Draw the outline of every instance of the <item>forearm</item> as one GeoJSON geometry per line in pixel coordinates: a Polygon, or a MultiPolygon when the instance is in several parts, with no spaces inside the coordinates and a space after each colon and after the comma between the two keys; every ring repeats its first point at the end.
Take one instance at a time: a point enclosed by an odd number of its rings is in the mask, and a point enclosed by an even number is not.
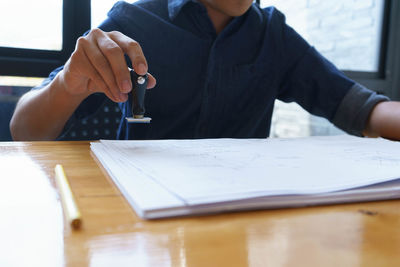
{"type": "MultiPolygon", "coordinates": [[[[39,90],[28,93],[22,97],[17,106],[10,123],[11,134],[14,140],[54,140],[59,136],[67,121],[82,101],[92,93],[98,92],[102,93],[115,102],[124,102],[128,100],[128,94],[132,88],[129,71],[124,55],[127,54],[131,59],[133,68],[137,74],[143,75],[147,73],[148,69],[147,63],[140,46],[137,42],[118,32],[104,32],[99,29],[93,29],[85,36],[78,39],[76,48],[62,70],[49,85],[39,90]]],[[[148,89],[154,87],[156,83],[155,78],[149,73],[148,89]]]]}
{"type": "Polygon", "coordinates": [[[10,123],[10,128],[12,136],[14,140],[53,140],[57,138],[61,132],[67,121],[81,102],[88,96],[86,95],[72,95],[65,91],[58,75],[49,85],[39,90],[29,92],[22,97],[18,103],[15,111],[10,123]]]}
{"type": "Polygon", "coordinates": [[[394,140],[400,140],[400,102],[392,101],[387,101],[379,103],[375,106],[371,113],[365,130],[363,135],[370,137],[381,137],[394,140]]]}

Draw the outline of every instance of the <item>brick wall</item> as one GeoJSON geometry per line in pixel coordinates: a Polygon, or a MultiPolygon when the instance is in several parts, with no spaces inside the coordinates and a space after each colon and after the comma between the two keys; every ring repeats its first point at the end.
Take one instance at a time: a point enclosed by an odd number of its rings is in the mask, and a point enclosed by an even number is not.
{"type": "MultiPolygon", "coordinates": [[[[327,58],[342,70],[375,71],[378,65],[378,52],[380,48],[380,33],[383,9],[383,0],[261,0],[261,6],[275,6],[286,15],[287,23],[300,33],[304,38],[327,58]]],[[[273,116],[271,136],[278,137],[289,137],[315,135],[339,134],[343,133],[330,124],[327,120],[311,116],[296,104],[286,104],[277,100],[273,116]]]]}

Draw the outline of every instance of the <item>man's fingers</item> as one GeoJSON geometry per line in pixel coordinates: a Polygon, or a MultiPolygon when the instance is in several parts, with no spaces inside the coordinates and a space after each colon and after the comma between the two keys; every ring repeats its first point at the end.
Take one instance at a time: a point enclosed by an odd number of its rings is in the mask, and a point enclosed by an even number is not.
{"type": "Polygon", "coordinates": [[[132,84],[130,79],[130,75],[125,61],[124,52],[120,46],[105,34],[102,38],[97,39],[98,46],[103,54],[107,60],[113,72],[115,80],[118,85],[120,92],[124,93],[128,93],[132,88],[132,84]]]}
{"type": "Polygon", "coordinates": [[[148,80],[147,89],[150,89],[155,87],[156,83],[156,79],[149,73],[148,74],[148,80]]]}
{"type": "Polygon", "coordinates": [[[122,48],[123,52],[127,54],[132,62],[132,66],[135,72],[140,75],[144,75],[147,73],[148,69],[147,61],[146,60],[141,47],[140,47],[139,43],[126,36],[119,32],[115,31],[109,33],[110,38],[115,42],[122,48]]]}
{"type": "Polygon", "coordinates": [[[96,85],[96,89],[92,88],[91,87],[91,91],[96,92],[102,92],[108,90],[107,85],[104,81],[103,79],[90,62],[83,50],[78,50],[80,51],[75,51],[71,56],[71,62],[74,62],[74,72],[77,72],[84,75],[87,79],[92,81],[96,85]]]}
{"type": "MultiPolygon", "coordinates": [[[[120,102],[114,98],[114,97],[108,89],[104,90],[99,90],[99,88],[93,80],[89,80],[88,85],[88,87],[87,87],[90,92],[99,92],[103,93],[110,99],[115,102],[120,102]]],[[[123,101],[125,101],[129,98],[128,97],[125,93],[124,96],[123,101]]]]}
{"type": "Polygon", "coordinates": [[[116,79],[110,63],[108,59],[102,52],[100,46],[99,48],[98,40],[104,39],[108,39],[104,32],[97,29],[92,31],[90,35],[87,39],[82,40],[81,46],[82,46],[87,57],[92,65],[104,80],[112,94],[117,101],[122,101],[122,94],[120,89],[116,81],[116,79]]]}
{"type": "Polygon", "coordinates": [[[74,52],[71,57],[71,61],[76,61],[76,70],[88,78],[89,81],[87,86],[89,91],[96,92],[101,92],[106,94],[109,98],[115,102],[123,101],[127,98],[124,96],[122,100],[113,95],[107,84],[102,77],[94,67],[91,63],[89,59],[83,50],[79,50],[74,52]]]}
{"type": "MultiPolygon", "coordinates": [[[[148,67],[147,62],[139,43],[126,36],[119,32],[114,31],[109,33],[109,37],[123,50],[123,52],[127,54],[131,60],[133,69],[137,74],[141,75],[145,75],[148,71],[148,67]]],[[[156,86],[156,79],[150,73],[149,76],[148,84],[147,88],[150,89],[156,86]]]]}

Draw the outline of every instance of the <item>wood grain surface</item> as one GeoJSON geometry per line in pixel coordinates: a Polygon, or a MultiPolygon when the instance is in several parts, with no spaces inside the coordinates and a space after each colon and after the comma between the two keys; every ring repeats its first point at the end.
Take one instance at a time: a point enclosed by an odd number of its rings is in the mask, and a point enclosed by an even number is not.
{"type": "Polygon", "coordinates": [[[91,154],[89,142],[12,142],[0,144],[0,250],[0,266],[202,266],[372,266],[400,266],[400,201],[390,201],[291,209],[243,212],[214,215],[146,221],[138,218],[109,178],[91,154]],[[54,168],[57,163],[63,165],[82,214],[83,224],[79,231],[72,231],[64,219],[58,192],[54,180],[54,168]]]}

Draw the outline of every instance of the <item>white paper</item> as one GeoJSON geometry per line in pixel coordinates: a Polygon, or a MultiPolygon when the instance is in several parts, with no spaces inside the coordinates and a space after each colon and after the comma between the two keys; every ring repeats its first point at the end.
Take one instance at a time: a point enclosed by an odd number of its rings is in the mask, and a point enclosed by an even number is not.
{"type": "Polygon", "coordinates": [[[92,143],[92,150],[132,205],[136,205],[135,210],[174,208],[182,206],[201,205],[272,196],[321,194],[364,186],[394,180],[400,178],[400,143],[381,139],[371,139],[348,136],[337,136],[333,137],[315,137],[296,139],[216,139],[137,141],[102,141],[98,143],[92,143]]]}

